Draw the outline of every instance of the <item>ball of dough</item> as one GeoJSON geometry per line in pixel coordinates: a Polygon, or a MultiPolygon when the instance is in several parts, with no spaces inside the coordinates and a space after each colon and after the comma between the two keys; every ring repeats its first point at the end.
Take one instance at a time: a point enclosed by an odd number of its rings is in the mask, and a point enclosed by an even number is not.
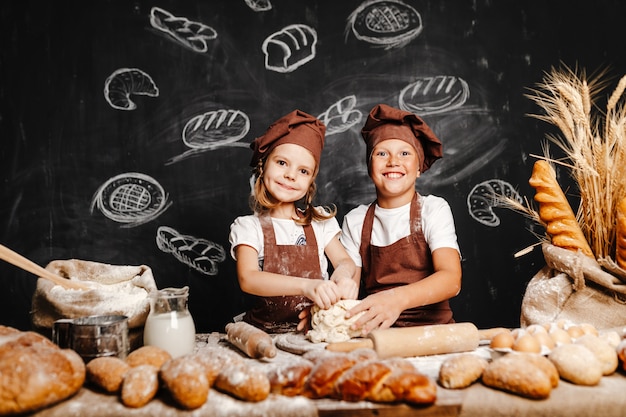
{"type": "Polygon", "coordinates": [[[345,316],[346,312],[358,304],[360,300],[341,300],[328,309],[322,309],[317,306],[313,306],[311,310],[311,325],[312,329],[307,333],[307,337],[314,343],[327,342],[329,343],[342,342],[361,335],[361,329],[351,329],[352,324],[357,321],[364,312],[358,314],[346,320],[345,316]]]}

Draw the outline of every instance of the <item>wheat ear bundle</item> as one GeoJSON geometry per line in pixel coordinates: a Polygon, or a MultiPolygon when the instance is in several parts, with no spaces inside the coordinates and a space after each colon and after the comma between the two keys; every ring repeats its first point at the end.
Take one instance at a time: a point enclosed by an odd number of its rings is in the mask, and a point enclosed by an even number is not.
{"type": "Polygon", "coordinates": [[[608,83],[602,80],[603,72],[588,80],[584,71],[575,71],[568,68],[560,69],[553,68],[530,94],[525,95],[543,109],[544,113],[528,115],[552,124],[560,130],[560,135],[546,135],[547,140],[562,149],[565,154],[570,172],[578,187],[580,195],[580,202],[575,216],[593,253],[596,258],[614,258],[616,247],[617,206],[620,200],[626,196],[626,111],[623,98],[626,87],[626,75],[622,78],[608,99],[605,112],[600,111],[596,101],[608,83]]]}

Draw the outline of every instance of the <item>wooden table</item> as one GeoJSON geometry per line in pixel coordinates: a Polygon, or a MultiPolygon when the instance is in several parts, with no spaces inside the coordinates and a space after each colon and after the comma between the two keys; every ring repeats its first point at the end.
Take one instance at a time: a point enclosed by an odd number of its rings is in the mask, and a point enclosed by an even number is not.
{"type": "MultiPolygon", "coordinates": [[[[329,399],[313,400],[302,397],[287,397],[273,394],[267,399],[259,403],[244,402],[215,390],[211,390],[208,401],[200,408],[193,410],[182,410],[165,398],[157,397],[144,407],[137,409],[123,407],[117,395],[109,395],[97,392],[85,386],[71,399],[33,414],[38,417],[69,417],[78,416],[100,417],[117,416],[140,417],[183,417],[187,416],[202,417],[231,417],[270,416],[285,417],[332,416],[387,416],[392,417],[426,416],[459,417],[512,416],[581,417],[585,416],[620,417],[626,414],[626,375],[619,370],[616,374],[603,378],[597,387],[578,386],[562,381],[547,400],[532,400],[492,389],[478,383],[462,390],[449,390],[438,386],[438,394],[436,404],[424,407],[418,407],[401,404],[377,404],[363,401],[354,403],[329,399]]],[[[435,378],[440,364],[448,355],[410,358],[423,373],[435,378]]],[[[214,342],[227,346],[221,334],[198,335],[197,350],[214,342]]],[[[275,359],[286,360],[293,354],[281,350],[275,359]]],[[[481,355],[488,354],[488,348],[479,348],[475,353],[481,355]]]]}

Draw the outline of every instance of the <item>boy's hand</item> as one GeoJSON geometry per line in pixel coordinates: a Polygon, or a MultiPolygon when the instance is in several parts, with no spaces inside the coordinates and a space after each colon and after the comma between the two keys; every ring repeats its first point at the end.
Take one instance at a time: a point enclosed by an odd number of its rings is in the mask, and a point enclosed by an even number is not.
{"type": "Polygon", "coordinates": [[[403,310],[399,307],[400,303],[397,301],[395,289],[387,290],[372,294],[365,298],[361,302],[346,313],[347,319],[363,311],[365,313],[352,325],[352,329],[361,329],[364,336],[375,329],[383,329],[391,327],[399,317],[403,310]]]}
{"type": "Polygon", "coordinates": [[[358,293],[359,289],[358,286],[354,280],[350,278],[342,278],[336,281],[339,291],[340,299],[355,299],[358,297],[358,293]]]}

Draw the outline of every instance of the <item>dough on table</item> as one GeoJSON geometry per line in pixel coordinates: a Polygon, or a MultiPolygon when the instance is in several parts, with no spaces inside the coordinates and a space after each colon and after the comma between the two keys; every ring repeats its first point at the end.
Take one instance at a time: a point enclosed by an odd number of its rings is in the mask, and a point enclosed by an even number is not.
{"type": "Polygon", "coordinates": [[[341,300],[328,309],[321,309],[316,305],[311,308],[311,325],[312,329],[306,334],[310,341],[316,343],[324,342],[333,343],[346,341],[352,338],[361,336],[361,329],[350,329],[351,325],[365,312],[362,312],[348,319],[345,318],[346,312],[361,302],[358,300],[341,300]]]}

